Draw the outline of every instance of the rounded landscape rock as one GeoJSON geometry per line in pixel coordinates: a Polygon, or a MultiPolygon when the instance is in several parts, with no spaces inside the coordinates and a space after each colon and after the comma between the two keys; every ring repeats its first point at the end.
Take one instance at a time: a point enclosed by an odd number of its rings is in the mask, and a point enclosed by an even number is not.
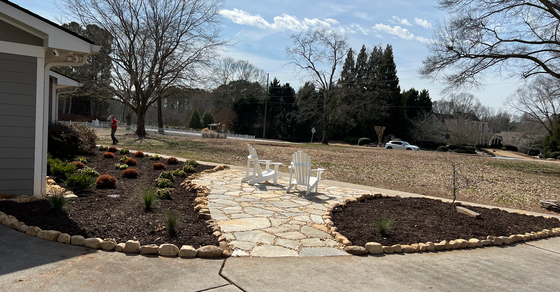
{"type": "Polygon", "coordinates": [[[174,257],[179,253],[179,248],[176,246],[172,244],[168,244],[166,243],[159,246],[159,253],[161,256],[174,257]]]}
{"type": "Polygon", "coordinates": [[[217,258],[222,256],[222,254],[223,250],[216,246],[208,245],[206,246],[200,247],[197,251],[197,256],[203,258],[217,258]]]}
{"type": "Polygon", "coordinates": [[[27,229],[26,234],[30,235],[35,236],[37,235],[40,230],[41,232],[41,228],[40,228],[36,226],[31,226],[27,229]]]}
{"type": "Polygon", "coordinates": [[[71,237],[71,243],[72,245],[76,245],[83,246],[85,241],[85,238],[83,236],[79,235],[75,235],[71,237]]]}
{"type": "Polygon", "coordinates": [[[179,252],[179,256],[183,258],[193,258],[197,256],[197,251],[194,247],[186,245],[183,245],[180,250],[179,252]]]}
{"type": "Polygon", "coordinates": [[[107,251],[114,250],[117,245],[116,241],[114,239],[110,238],[103,240],[100,245],[103,250],[109,250],[107,251]]]}
{"type": "Polygon", "coordinates": [[[84,240],[84,246],[91,248],[93,248],[97,249],[101,247],[101,243],[104,241],[100,238],[88,238],[84,240]]]}
{"type": "Polygon", "coordinates": [[[67,233],[62,233],[58,236],[57,241],[59,242],[69,244],[71,241],[71,236],[67,233]]]}
{"type": "Polygon", "coordinates": [[[365,248],[369,254],[380,254],[384,252],[384,248],[383,247],[380,243],[372,242],[368,242],[367,244],[366,242],[365,248]]]}
{"type": "Polygon", "coordinates": [[[365,247],[359,246],[347,246],[343,249],[348,253],[354,255],[364,255],[368,252],[365,247]]]}
{"type": "MultiPolygon", "coordinates": [[[[142,245],[139,250],[140,254],[145,255],[155,255],[159,253],[159,246],[155,244],[149,244],[147,245],[142,245]]],[[[126,246],[125,249],[126,251],[126,246]]]]}
{"type": "Polygon", "coordinates": [[[129,240],[125,243],[125,246],[123,250],[124,253],[139,253],[140,251],[140,246],[141,246],[139,241],[129,240]]]}

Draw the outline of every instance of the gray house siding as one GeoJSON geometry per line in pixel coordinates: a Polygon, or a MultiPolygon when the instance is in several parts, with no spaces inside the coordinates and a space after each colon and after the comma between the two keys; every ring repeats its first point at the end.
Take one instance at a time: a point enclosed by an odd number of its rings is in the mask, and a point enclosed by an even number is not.
{"type": "Polygon", "coordinates": [[[5,41],[25,44],[39,46],[43,46],[43,40],[40,38],[30,34],[20,29],[5,22],[0,20],[0,40],[5,41]]]}
{"type": "Polygon", "coordinates": [[[11,193],[17,195],[33,195],[33,179],[35,144],[35,118],[36,108],[37,58],[0,53],[0,193],[11,193]]]}

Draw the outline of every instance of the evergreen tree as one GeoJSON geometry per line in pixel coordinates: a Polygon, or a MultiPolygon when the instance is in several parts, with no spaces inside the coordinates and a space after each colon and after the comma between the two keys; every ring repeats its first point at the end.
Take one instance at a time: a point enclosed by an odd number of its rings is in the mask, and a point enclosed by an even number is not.
{"type": "Polygon", "coordinates": [[[345,62],[341,71],[341,76],[339,82],[343,88],[347,89],[350,88],[355,87],[356,77],[356,70],[352,47],[350,48],[347,54],[345,62]]]}
{"type": "Polygon", "coordinates": [[[255,135],[259,134],[256,130],[255,125],[258,121],[259,115],[258,116],[259,111],[262,112],[262,103],[258,99],[253,96],[241,98],[235,101],[231,109],[237,114],[237,118],[234,122],[232,127],[235,132],[241,134],[255,135]]]}
{"type": "Polygon", "coordinates": [[[365,89],[368,68],[367,59],[367,51],[365,45],[363,45],[357,57],[356,64],[356,85],[360,93],[362,93],[365,89]]]}
{"type": "Polygon", "coordinates": [[[209,124],[213,124],[214,122],[214,118],[210,110],[206,110],[208,111],[205,111],[202,117],[202,126],[204,127],[208,127],[209,124]]]}
{"type": "Polygon", "coordinates": [[[195,109],[191,115],[188,122],[187,127],[193,129],[202,129],[203,127],[203,126],[199,112],[197,108],[195,108],[195,109]]]}
{"type": "Polygon", "coordinates": [[[393,50],[391,45],[387,45],[383,54],[383,59],[380,68],[380,75],[383,81],[379,83],[383,97],[388,103],[390,107],[388,120],[387,121],[387,128],[386,132],[394,134],[399,137],[404,138],[408,138],[408,127],[406,117],[406,105],[400,91],[399,81],[397,74],[396,64],[394,62],[393,50]]]}

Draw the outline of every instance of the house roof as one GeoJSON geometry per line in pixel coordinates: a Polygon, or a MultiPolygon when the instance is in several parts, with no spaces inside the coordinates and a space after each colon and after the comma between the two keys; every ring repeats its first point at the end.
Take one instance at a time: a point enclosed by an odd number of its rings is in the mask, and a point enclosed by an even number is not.
{"type": "Polygon", "coordinates": [[[94,42],[76,33],[57,24],[45,18],[26,9],[16,4],[6,0],[0,0],[0,1],[17,9],[44,22],[54,27],[74,36],[83,40],[91,44],[95,44],[94,42]]]}
{"type": "Polygon", "coordinates": [[[80,87],[84,85],[77,80],[66,75],[50,70],[49,75],[57,79],[57,84],[56,88],[59,89],[71,87],[80,87]]]}

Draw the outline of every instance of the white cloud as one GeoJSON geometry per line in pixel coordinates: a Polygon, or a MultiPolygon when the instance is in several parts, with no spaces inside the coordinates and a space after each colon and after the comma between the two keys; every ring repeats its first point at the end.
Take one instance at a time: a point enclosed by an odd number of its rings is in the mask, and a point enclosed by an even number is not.
{"type": "Polygon", "coordinates": [[[393,15],[392,20],[388,20],[392,23],[398,23],[403,25],[412,26],[412,24],[406,19],[402,19],[396,16],[394,16],[393,15]]]}
{"type": "Polygon", "coordinates": [[[363,12],[355,12],[354,15],[355,16],[361,19],[368,20],[373,20],[373,17],[369,16],[367,13],[363,12]]]}
{"type": "Polygon", "coordinates": [[[430,42],[432,40],[422,37],[414,36],[411,32],[406,29],[399,27],[401,26],[396,26],[392,27],[388,25],[382,24],[376,24],[372,29],[379,32],[385,32],[385,33],[393,35],[406,40],[414,40],[426,43],[430,42]]]}
{"type": "Polygon", "coordinates": [[[297,17],[285,14],[273,18],[273,23],[270,23],[264,19],[259,15],[252,15],[244,11],[238,9],[228,10],[225,9],[218,12],[223,16],[240,25],[247,25],[257,27],[263,29],[267,29],[277,31],[302,31],[311,28],[322,28],[331,29],[333,25],[339,24],[337,20],[329,18],[323,20],[319,19],[310,19],[306,18],[302,21],[297,18],[297,17]]]}
{"type": "Polygon", "coordinates": [[[432,28],[432,24],[426,20],[418,18],[415,18],[414,20],[416,24],[428,29],[432,28]]]}

